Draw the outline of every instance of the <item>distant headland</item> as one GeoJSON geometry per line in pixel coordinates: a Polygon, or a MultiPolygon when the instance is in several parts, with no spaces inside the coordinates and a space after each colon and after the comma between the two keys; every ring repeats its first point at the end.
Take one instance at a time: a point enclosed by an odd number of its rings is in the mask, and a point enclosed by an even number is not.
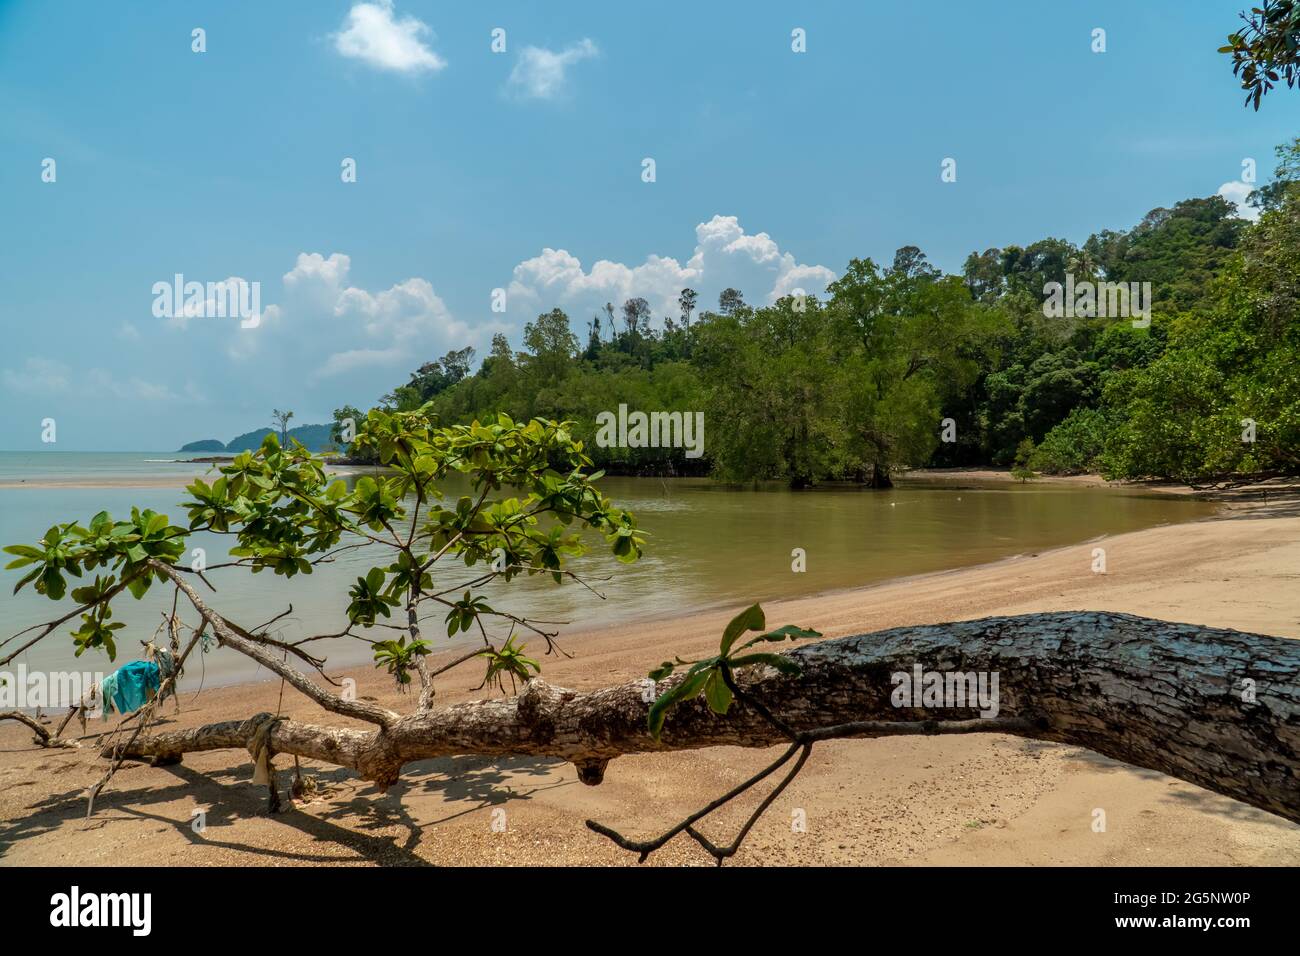
{"type": "MultiPolygon", "coordinates": [[[[221,452],[234,453],[257,450],[267,434],[279,434],[278,430],[268,427],[262,427],[242,434],[228,442],[223,442],[218,439],[209,438],[186,443],[178,450],[182,452],[221,452]]],[[[327,424],[311,424],[294,427],[287,431],[288,437],[296,440],[313,452],[332,450],[338,445],[331,436],[332,426],[327,424]]]]}

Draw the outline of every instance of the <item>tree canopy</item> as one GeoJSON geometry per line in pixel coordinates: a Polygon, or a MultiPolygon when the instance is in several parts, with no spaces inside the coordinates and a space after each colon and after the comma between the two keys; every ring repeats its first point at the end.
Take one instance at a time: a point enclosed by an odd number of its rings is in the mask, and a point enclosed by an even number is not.
{"type": "MultiPolygon", "coordinates": [[[[1300,260],[1295,223],[1300,137],[1280,146],[1274,178],[1249,197],[1265,215],[1252,225],[1222,196],[1192,198],[1150,210],[1132,229],[1101,230],[1079,245],[1057,237],[971,252],[959,276],[943,274],[916,245],[901,246],[887,265],[853,258],[823,296],[787,296],[770,303],[748,303],[740,290],[725,288],[712,309],[687,287],[667,314],[655,316],[644,297],[609,304],[582,324],[557,307],[526,324],[519,352],[498,332],[477,371],[468,347],[423,365],[381,402],[384,408],[408,412],[427,403],[436,421],[463,424],[497,417],[566,419],[598,468],[629,474],[709,474],[732,481],[781,480],[798,487],[833,480],[886,484],[899,468],[1013,463],[1052,474],[1101,469],[1110,476],[1212,481],[1248,472],[1294,471],[1295,408],[1287,399],[1297,323],[1289,264],[1300,260]],[[607,447],[597,441],[597,416],[623,406],[640,411],[703,412],[707,430],[702,458],[675,447],[607,447]],[[1150,286],[1149,322],[1086,313],[1060,318],[1043,314],[1051,283],[1118,283],[1150,286]]],[[[356,409],[339,409],[336,418],[357,417],[356,409]]]]}

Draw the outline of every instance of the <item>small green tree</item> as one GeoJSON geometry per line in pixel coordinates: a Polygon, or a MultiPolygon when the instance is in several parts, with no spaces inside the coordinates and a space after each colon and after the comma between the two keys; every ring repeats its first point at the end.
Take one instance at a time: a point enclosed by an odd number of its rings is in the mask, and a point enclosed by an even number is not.
{"type": "Polygon", "coordinates": [[[1091,471],[1104,451],[1106,432],[1106,417],[1099,409],[1075,408],[1065,420],[1053,428],[1031,452],[1023,463],[1024,467],[1052,475],[1069,475],[1080,474],[1091,471]]]}
{"type": "Polygon", "coordinates": [[[287,434],[289,421],[293,419],[294,415],[294,411],[282,411],[276,408],[273,412],[273,420],[276,426],[282,446],[288,444],[287,434]]]}
{"type": "Polygon", "coordinates": [[[1023,438],[1017,447],[1014,465],[1011,471],[1011,476],[1023,482],[1038,476],[1028,465],[1035,451],[1035,444],[1031,438],[1023,438]]]}
{"type": "Polygon", "coordinates": [[[341,452],[348,455],[354,454],[353,447],[359,428],[365,417],[364,413],[352,405],[346,405],[333,411],[333,421],[330,432],[331,438],[341,452]]]}
{"type": "MultiPolygon", "coordinates": [[[[187,524],[176,525],[165,515],[135,509],[122,521],[102,511],[87,522],[57,523],[36,543],[8,545],[9,569],[26,569],[13,590],[29,586],[54,602],[70,594],[78,607],[36,630],[38,635],[0,662],[4,665],[70,618],[81,616],[72,641],[77,656],[94,649],[116,658],[114,603],[125,592],[139,600],[156,585],[170,586],[199,613],[181,664],[209,628],[221,644],[252,657],[329,710],[389,727],[398,716],[363,701],[347,700],[318,686],[286,663],[289,656],[318,670],[325,664],[305,649],[316,637],[288,643],[239,625],[208,605],[190,583],[224,568],[294,579],[345,550],[374,551],[376,560],[351,588],[344,629],[327,637],[353,638],[371,645],[375,660],[404,687],[419,675],[421,714],[430,709],[434,685],[424,660],[430,649],[421,612],[428,605],[445,609],[446,634],[476,633],[483,646],[462,659],[486,662],[485,684],[530,677],[539,666],[514,639],[516,630],[534,633],[552,650],[556,632],[526,617],[489,604],[481,592],[488,583],[544,573],[559,583],[572,574],[566,563],[587,549],[584,531],[599,535],[618,561],[633,562],[641,555],[643,540],[631,513],[617,507],[596,488],[599,477],[568,424],[536,420],[523,424],[501,414],[496,421],[437,428],[423,408],[410,412],[371,411],[361,423],[353,446],[372,453],[384,471],[359,478],[353,487],[326,475],[323,459],[296,442],[285,448],[270,434],[257,451],[241,453],[212,480],[196,479],[186,490],[187,524]],[[183,564],[190,536],[199,531],[231,537],[230,562],[204,566],[183,564]],[[434,584],[432,570],[439,563],[463,563],[466,578],[451,587],[434,584]],[[469,477],[470,493],[453,502],[443,500],[440,486],[456,472],[469,477]],[[511,629],[504,642],[493,637],[494,621],[511,629]],[[375,631],[400,631],[399,640],[369,637],[375,631]]],[[[147,713],[135,732],[149,724],[147,713]]]]}

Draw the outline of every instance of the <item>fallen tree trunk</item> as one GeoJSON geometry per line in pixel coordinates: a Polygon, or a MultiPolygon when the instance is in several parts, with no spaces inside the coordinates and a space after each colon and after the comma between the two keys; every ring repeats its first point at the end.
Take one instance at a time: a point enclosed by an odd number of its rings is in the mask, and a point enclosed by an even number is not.
{"type": "MultiPolygon", "coordinates": [[[[1163,772],[1300,823],[1300,641],[1110,613],[1062,611],[904,628],[813,643],[787,652],[803,669],[799,677],[786,677],[769,667],[750,667],[737,672],[738,687],[790,729],[805,734],[833,728],[827,736],[874,737],[900,733],[999,732],[1075,745],[1130,764],[1163,772]],[[998,713],[982,718],[977,705],[942,707],[893,706],[894,673],[912,674],[918,664],[924,671],[997,674],[998,713]]],[[[383,787],[394,783],[407,762],[448,755],[537,755],[572,761],[584,783],[599,784],[608,761],[623,754],[729,746],[763,747],[790,742],[790,736],[739,698],[725,717],[712,713],[701,697],[672,709],[658,741],[650,736],[646,719],[650,700],[683,678],[677,675],[651,689],[649,679],[587,692],[557,688],[535,678],[517,698],[469,702],[398,718],[376,729],[316,726],[265,715],[138,739],[122,756],[174,760],[191,751],[261,747],[348,767],[383,787]]]]}

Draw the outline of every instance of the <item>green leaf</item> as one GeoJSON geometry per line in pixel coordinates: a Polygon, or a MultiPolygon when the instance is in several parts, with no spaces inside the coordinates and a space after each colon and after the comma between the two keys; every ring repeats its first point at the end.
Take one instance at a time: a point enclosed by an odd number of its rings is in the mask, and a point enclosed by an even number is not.
{"type": "Polygon", "coordinates": [[[755,640],[776,641],[788,639],[822,638],[822,633],[812,629],[803,628],[795,625],[786,625],[762,635],[755,640]]]}
{"type": "Polygon", "coordinates": [[[676,703],[693,698],[698,695],[706,683],[711,672],[706,670],[690,676],[666,692],[651,705],[647,719],[649,731],[654,739],[658,741],[667,710],[676,703]]]}
{"type": "Polygon", "coordinates": [[[18,581],[14,587],[13,592],[15,595],[24,586],[34,580],[41,575],[43,569],[37,568],[30,572],[24,577],[18,581]]]}
{"type": "Polygon", "coordinates": [[[728,654],[734,641],[746,630],[762,630],[765,626],[765,618],[764,613],[760,605],[756,603],[740,613],[726,626],[721,644],[721,651],[723,655],[728,654]]]}
{"type": "Polygon", "coordinates": [[[792,640],[818,638],[822,637],[821,633],[817,631],[800,627],[795,625],[786,625],[761,635],[748,641],[738,649],[742,650],[761,642],[778,642],[786,640],[792,640]]]}
{"type": "Polygon", "coordinates": [[[711,671],[705,686],[705,697],[712,711],[717,714],[722,715],[726,714],[733,700],[732,690],[726,685],[721,669],[719,668],[711,671]]]}
{"type": "MultiPolygon", "coordinates": [[[[3,552],[11,554],[18,555],[35,560],[40,560],[44,558],[45,553],[35,547],[19,544],[4,547],[3,552]]],[[[16,566],[11,564],[10,567],[16,566]]]]}
{"type": "Polygon", "coordinates": [[[47,597],[53,600],[61,600],[66,592],[66,582],[62,575],[54,568],[46,567],[41,574],[41,585],[47,597]]]}
{"type": "Polygon", "coordinates": [[[649,678],[657,682],[665,679],[673,673],[676,665],[670,661],[664,661],[660,667],[653,670],[648,674],[649,678]]]}

